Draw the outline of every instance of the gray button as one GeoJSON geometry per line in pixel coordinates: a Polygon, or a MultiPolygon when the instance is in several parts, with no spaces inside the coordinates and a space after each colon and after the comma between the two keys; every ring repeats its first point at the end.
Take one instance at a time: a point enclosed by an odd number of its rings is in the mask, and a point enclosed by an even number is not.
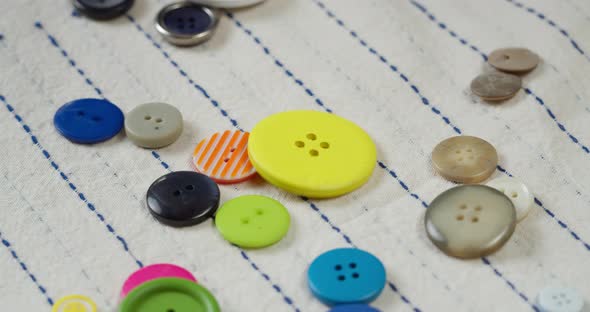
{"type": "Polygon", "coordinates": [[[148,148],[158,148],[166,146],[176,141],[182,132],[183,126],[183,121],[181,113],[174,106],[164,103],[148,103],[136,107],[128,113],[125,119],[125,128],[127,136],[138,146],[148,148]]]}
{"type": "Polygon", "coordinates": [[[499,70],[512,73],[525,73],[535,68],[538,64],[540,60],[536,54],[525,48],[504,48],[493,51],[488,58],[488,63],[499,70]]]}
{"type": "Polygon", "coordinates": [[[164,7],[159,13],[156,19],[156,29],[166,40],[173,44],[182,46],[195,45],[202,43],[209,39],[212,35],[217,25],[219,18],[219,12],[214,9],[187,1],[174,3],[164,7]]]}
{"type": "Polygon", "coordinates": [[[515,228],[516,222],[516,212],[512,202],[507,196],[495,189],[484,185],[462,185],[447,190],[434,199],[427,210],[425,217],[425,226],[428,237],[439,249],[448,255],[460,258],[475,258],[487,255],[501,248],[511,236],[515,228]]]}
{"type": "Polygon", "coordinates": [[[490,101],[500,101],[508,99],[514,96],[520,89],[522,85],[521,78],[517,76],[498,72],[491,72],[493,73],[488,73],[477,76],[471,83],[471,89],[473,93],[485,100],[490,101]]]}

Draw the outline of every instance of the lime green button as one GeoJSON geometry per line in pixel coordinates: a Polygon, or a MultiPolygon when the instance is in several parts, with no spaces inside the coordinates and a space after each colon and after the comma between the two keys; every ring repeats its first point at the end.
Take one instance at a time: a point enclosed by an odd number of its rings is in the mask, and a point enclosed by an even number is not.
{"type": "Polygon", "coordinates": [[[161,278],[147,282],[136,288],[128,294],[120,306],[119,312],[165,312],[169,311],[180,312],[221,312],[218,303],[209,291],[203,287],[191,281],[177,278],[161,278]]]}
{"type": "Polygon", "coordinates": [[[225,239],[230,242],[241,247],[250,248],[259,248],[271,245],[282,239],[288,231],[290,223],[290,216],[287,210],[280,202],[268,197],[256,195],[246,195],[231,200],[225,203],[222,207],[218,209],[215,219],[216,227],[225,239]]]}

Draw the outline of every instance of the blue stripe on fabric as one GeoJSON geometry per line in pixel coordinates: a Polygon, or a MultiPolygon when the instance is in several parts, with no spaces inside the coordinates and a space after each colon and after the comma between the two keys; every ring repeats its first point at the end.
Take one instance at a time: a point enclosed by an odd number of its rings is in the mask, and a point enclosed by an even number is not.
{"type": "Polygon", "coordinates": [[[212,98],[208,93],[201,85],[197,84],[177,62],[171,58],[170,54],[164,50],[162,46],[155,41],[151,35],[144,30],[142,26],[137,23],[135,19],[130,15],[125,15],[128,19],[135,27],[135,28],[145,36],[145,38],[149,40],[153,46],[159,50],[167,61],[178,71],[180,75],[186,79],[188,83],[201,93],[222,115],[224,117],[229,120],[233,127],[243,131],[240,127],[238,123],[235,119],[231,117],[227,110],[222,108],[218,105],[218,101],[212,98]]]}
{"type": "MultiPolygon", "coordinates": [[[[62,56],[67,60],[69,65],[76,70],[76,71],[83,79],[98,95],[104,99],[108,99],[104,95],[102,90],[96,86],[92,80],[88,77],[84,70],[79,67],[76,62],[69,54],[59,43],[57,39],[45,29],[41,22],[35,22],[35,27],[43,31],[46,35],[48,39],[55,48],[60,51],[62,56]]],[[[161,166],[168,170],[169,165],[163,161],[156,152],[153,152],[152,155],[154,157],[159,161],[161,166]]]]}
{"type": "Polygon", "coordinates": [[[5,105],[8,110],[14,117],[24,130],[35,143],[34,145],[39,149],[44,157],[51,165],[60,177],[86,206],[92,213],[94,213],[105,226],[110,233],[120,242],[125,252],[131,256],[139,267],[143,267],[142,262],[138,259],[135,256],[130,250],[126,241],[122,236],[118,234],[110,224],[106,222],[103,216],[99,213],[91,202],[87,200],[85,195],[70,181],[68,176],[62,171],[57,163],[52,159],[51,155],[40,143],[37,137],[33,133],[30,128],[16,112],[13,106],[8,104],[6,98],[2,95],[0,95],[0,99],[5,105]]]}
{"type": "Polygon", "coordinates": [[[399,69],[399,67],[392,64],[387,59],[387,58],[372,47],[368,45],[368,43],[359,36],[357,32],[351,29],[329,9],[327,7],[324,3],[318,0],[312,0],[321,10],[325,12],[327,16],[337,22],[337,24],[349,34],[353,39],[357,41],[363,46],[368,49],[369,52],[377,57],[377,59],[387,66],[391,71],[393,73],[398,75],[407,85],[411,87],[414,92],[420,99],[425,106],[429,106],[432,112],[437,115],[458,134],[462,134],[461,130],[446,116],[442,114],[440,110],[430,103],[427,99],[414,83],[399,69]]]}
{"type": "MultiPolygon", "coordinates": [[[[545,101],[532,91],[532,89],[524,87],[524,89],[526,94],[530,96],[540,105],[544,108],[549,116],[554,122],[561,131],[565,133],[570,140],[575,144],[579,146],[585,153],[590,155],[590,148],[580,142],[580,140],[567,130],[565,126],[558,120],[552,111],[545,103],[545,101]]],[[[419,3],[414,0],[409,0],[412,4],[425,14],[429,16],[433,16],[435,24],[437,20],[432,13],[427,10],[426,7],[419,3]]],[[[476,48],[476,52],[487,62],[487,56],[482,52],[476,48]]],[[[459,37],[453,36],[460,39],[464,46],[468,42],[466,39],[459,37]]],[[[450,35],[451,30],[445,29],[450,35]]]]}
{"type": "MultiPolygon", "coordinates": [[[[544,206],[539,199],[535,197],[534,200],[536,204],[540,207],[553,219],[563,228],[567,230],[571,235],[573,237],[577,240],[590,252],[590,245],[585,241],[564,222],[555,216],[554,212],[544,206]],[[565,227],[560,225],[564,223],[565,227]]],[[[413,4],[421,11],[425,14],[432,15],[422,4],[420,4],[413,0],[409,0],[413,4]]],[[[528,88],[524,91],[528,94],[535,97],[540,105],[544,106],[544,101],[536,95],[528,88]]],[[[505,169],[498,165],[498,170],[503,173],[511,177],[514,176],[505,169]]],[[[453,31],[447,30],[449,34],[453,31]]],[[[482,53],[481,55],[486,55],[482,53]]]]}
{"type": "Polygon", "coordinates": [[[306,93],[309,96],[313,99],[315,103],[327,112],[331,113],[333,111],[324,104],[322,100],[317,96],[315,94],[309,87],[304,84],[302,80],[296,77],[291,70],[286,67],[270,50],[267,46],[265,46],[259,38],[253,35],[252,31],[244,26],[241,22],[237,20],[233,14],[229,12],[226,12],[226,16],[228,16],[235,24],[239,28],[249,37],[252,38],[255,43],[262,48],[263,52],[267,55],[273,60],[275,65],[283,71],[287,77],[301,87],[306,93]]]}
{"type": "Polygon", "coordinates": [[[284,293],[280,286],[273,282],[269,275],[260,270],[259,266],[254,263],[244,250],[240,249],[240,253],[245,260],[250,264],[252,268],[258,272],[273,288],[275,291],[281,295],[284,302],[293,308],[296,312],[300,312],[301,310],[297,307],[292,299],[284,293]]]}
{"type": "Polygon", "coordinates": [[[18,263],[20,267],[27,275],[46,299],[47,303],[52,306],[54,302],[50,295],[48,293],[46,288],[39,282],[37,278],[29,269],[22,259],[18,256],[17,252],[13,249],[13,244],[3,237],[2,233],[0,231],[0,241],[2,244],[9,252],[14,260],[18,263]]]}
{"type": "Polygon", "coordinates": [[[533,15],[539,19],[546,22],[548,25],[556,30],[563,36],[567,39],[574,49],[588,60],[590,60],[587,54],[583,51],[579,45],[569,33],[555,22],[547,17],[546,15],[540,12],[536,9],[530,6],[526,6],[522,3],[515,0],[505,0],[509,3],[513,4],[515,7],[520,8],[533,15]]]}
{"type": "MultiPolygon", "coordinates": [[[[127,16],[130,21],[135,25],[137,29],[141,32],[150,40],[152,44],[162,52],[164,56],[173,66],[182,71],[181,74],[189,79],[189,83],[199,90],[203,95],[210,99],[212,103],[215,107],[219,107],[218,102],[210,98],[206,90],[192,81],[188,76],[185,71],[181,69],[177,62],[173,61],[170,57],[168,53],[163,50],[161,46],[154,41],[148,33],[146,33],[140,25],[136,23],[132,16],[127,16]]],[[[282,296],[285,302],[298,312],[301,311],[296,306],[292,299],[285,294],[276,284],[272,283],[269,276],[265,273],[249,258],[244,250],[240,249],[242,254],[243,258],[249,262],[255,270],[263,276],[270,283],[274,290],[282,296]]],[[[160,155],[156,151],[151,151],[152,156],[166,169],[171,172],[172,170],[168,164],[162,160],[160,155]]],[[[230,118],[225,110],[221,110],[222,114],[229,119],[236,128],[243,131],[238,125],[236,121],[230,118]]],[[[120,241],[126,244],[122,238],[118,237],[120,241]]],[[[97,215],[104,221],[104,219],[101,214],[97,215]]],[[[94,211],[94,205],[90,205],[94,211]]],[[[109,227],[109,231],[113,228],[109,227]]]]}

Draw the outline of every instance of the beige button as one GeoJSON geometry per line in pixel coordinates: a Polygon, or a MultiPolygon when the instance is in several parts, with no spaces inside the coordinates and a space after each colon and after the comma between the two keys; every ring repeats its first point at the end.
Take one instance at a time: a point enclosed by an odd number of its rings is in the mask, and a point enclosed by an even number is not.
{"type": "Polygon", "coordinates": [[[490,101],[500,101],[508,99],[514,96],[520,89],[522,85],[521,78],[517,76],[498,72],[494,72],[490,73],[486,73],[478,76],[471,82],[471,89],[473,93],[485,100],[490,101]]]}
{"type": "Polygon", "coordinates": [[[494,172],[498,162],[498,157],[495,149],[491,144],[484,140],[473,136],[456,136],[444,140],[435,147],[432,153],[433,166],[440,175],[449,180],[460,183],[477,183],[486,179],[494,172]]]}
{"type": "Polygon", "coordinates": [[[425,217],[425,225],[427,234],[432,243],[449,256],[461,258],[475,258],[487,255],[501,248],[511,236],[515,228],[516,222],[516,212],[511,200],[502,193],[495,189],[484,185],[464,185],[452,188],[442,193],[434,199],[427,210],[425,217]]]}
{"type": "Polygon", "coordinates": [[[488,57],[489,64],[499,70],[514,73],[525,73],[535,68],[539,62],[539,57],[531,51],[525,48],[504,48],[493,51],[488,57]]]}

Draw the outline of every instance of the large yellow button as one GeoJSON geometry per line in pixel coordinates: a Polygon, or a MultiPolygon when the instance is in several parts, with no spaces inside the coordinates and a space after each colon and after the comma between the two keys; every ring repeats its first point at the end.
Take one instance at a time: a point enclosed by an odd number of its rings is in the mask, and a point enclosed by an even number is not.
{"type": "Polygon", "coordinates": [[[368,180],[376,164],[376,147],[367,133],[352,122],[332,114],[314,111],[290,111],[272,115],[258,123],[251,132],[248,144],[249,159],[260,175],[269,182],[292,193],[315,198],[335,197],[349,192],[359,187],[368,180]]]}

